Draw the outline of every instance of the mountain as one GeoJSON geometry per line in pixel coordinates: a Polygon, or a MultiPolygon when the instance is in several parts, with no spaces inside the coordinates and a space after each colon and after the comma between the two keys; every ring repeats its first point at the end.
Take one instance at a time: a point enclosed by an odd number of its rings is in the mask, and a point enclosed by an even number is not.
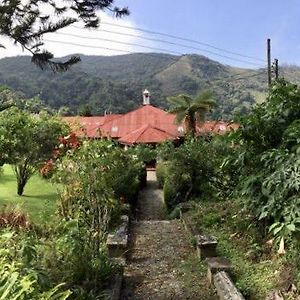
{"type": "MultiPolygon", "coordinates": [[[[30,57],[22,56],[0,59],[0,85],[5,84],[15,90],[23,92],[26,97],[33,97],[37,95],[48,105],[57,109],[63,106],[67,106],[72,114],[76,114],[80,107],[89,106],[93,114],[101,114],[106,110],[115,113],[128,111],[140,105],[142,100],[141,94],[143,89],[148,88],[152,94],[151,103],[163,108],[168,108],[167,96],[183,93],[194,95],[205,89],[211,89],[215,94],[215,100],[219,104],[211,117],[215,118],[230,119],[235,112],[245,113],[253,103],[263,101],[267,87],[267,79],[265,70],[241,69],[228,66],[199,55],[188,55],[178,56],[156,53],[139,53],[130,55],[108,56],[89,56],[81,55],[81,62],[65,73],[54,73],[48,70],[41,70],[31,63],[30,57]]],[[[296,66],[287,66],[282,69],[283,74],[294,82],[300,82],[300,68],[296,66]]]]}

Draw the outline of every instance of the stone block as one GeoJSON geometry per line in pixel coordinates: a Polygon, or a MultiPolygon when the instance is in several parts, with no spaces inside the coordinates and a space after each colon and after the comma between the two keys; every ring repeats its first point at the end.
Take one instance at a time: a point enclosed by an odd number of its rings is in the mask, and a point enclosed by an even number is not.
{"type": "Polygon", "coordinates": [[[107,238],[107,244],[108,252],[110,257],[119,257],[123,256],[126,252],[127,251],[128,239],[128,235],[126,234],[123,235],[109,234],[107,238]]]}
{"type": "Polygon", "coordinates": [[[213,282],[220,300],[245,300],[245,299],[238,289],[237,289],[229,276],[225,271],[220,271],[222,272],[218,272],[213,275],[213,282]]]}
{"type": "Polygon", "coordinates": [[[206,259],[208,266],[208,270],[207,275],[209,283],[210,284],[214,283],[213,282],[213,275],[218,272],[223,271],[225,271],[230,272],[232,269],[232,265],[230,261],[226,258],[222,257],[210,257],[206,259]]]}
{"type": "Polygon", "coordinates": [[[108,234],[107,239],[107,244],[108,252],[110,257],[122,257],[126,253],[128,244],[128,235],[129,217],[126,215],[122,215],[121,218],[121,224],[117,231],[113,234],[108,234]]]}
{"type": "Polygon", "coordinates": [[[197,234],[196,239],[197,254],[200,259],[204,259],[210,257],[216,257],[217,255],[216,248],[218,243],[216,237],[212,236],[204,235],[198,235],[197,234]]]}

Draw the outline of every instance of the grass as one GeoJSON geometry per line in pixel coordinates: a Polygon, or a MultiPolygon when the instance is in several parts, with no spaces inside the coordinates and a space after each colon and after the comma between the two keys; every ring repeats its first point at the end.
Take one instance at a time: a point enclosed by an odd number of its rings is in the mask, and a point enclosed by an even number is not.
{"type": "Polygon", "coordinates": [[[200,260],[199,259],[196,254],[196,250],[192,253],[184,260],[179,263],[176,270],[176,274],[179,279],[183,284],[184,288],[189,291],[189,293],[195,297],[190,299],[212,300],[219,299],[214,288],[208,284],[207,275],[207,266],[205,262],[200,260]],[[198,294],[200,290],[201,294],[198,294]]]}
{"type": "Polygon", "coordinates": [[[265,299],[266,295],[272,290],[280,289],[294,282],[293,274],[293,270],[288,271],[287,266],[292,264],[287,262],[287,258],[274,255],[274,249],[266,244],[266,238],[263,238],[260,231],[255,227],[251,217],[243,212],[236,201],[208,202],[203,202],[199,201],[195,209],[189,213],[196,223],[199,229],[201,229],[204,233],[216,236],[218,240],[218,255],[226,257],[230,259],[233,265],[233,278],[237,286],[246,298],[253,300],[265,299]]]}
{"type": "Polygon", "coordinates": [[[17,185],[15,175],[10,165],[4,165],[2,174],[0,174],[0,208],[20,206],[21,210],[28,214],[30,220],[37,224],[46,223],[54,217],[55,213],[58,196],[56,187],[48,181],[42,178],[37,174],[30,179],[25,187],[24,194],[23,196],[17,196],[17,185]]]}

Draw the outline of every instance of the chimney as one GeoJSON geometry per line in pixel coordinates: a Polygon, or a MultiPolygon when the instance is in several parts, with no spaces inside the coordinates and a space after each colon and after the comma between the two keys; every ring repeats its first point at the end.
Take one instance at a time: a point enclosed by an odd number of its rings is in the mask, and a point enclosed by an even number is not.
{"type": "Polygon", "coordinates": [[[150,103],[150,93],[146,88],[143,93],[143,105],[149,105],[150,103]]]}

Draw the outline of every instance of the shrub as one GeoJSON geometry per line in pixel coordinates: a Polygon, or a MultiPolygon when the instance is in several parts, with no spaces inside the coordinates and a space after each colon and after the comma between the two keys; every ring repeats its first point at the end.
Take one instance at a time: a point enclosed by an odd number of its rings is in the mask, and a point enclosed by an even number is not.
{"type": "Polygon", "coordinates": [[[215,161],[214,159],[215,155],[214,148],[210,146],[210,142],[200,139],[196,140],[192,139],[186,141],[184,144],[174,150],[169,156],[167,171],[167,173],[164,184],[164,194],[166,203],[168,208],[171,209],[179,203],[182,202],[188,201],[191,196],[200,196],[203,198],[210,198],[214,196],[215,168],[215,161]]]}
{"type": "Polygon", "coordinates": [[[67,282],[69,286],[73,287],[73,294],[75,298],[84,291],[87,293],[94,291],[99,293],[107,287],[107,283],[117,269],[117,265],[109,259],[104,243],[99,244],[99,247],[96,251],[91,245],[87,226],[83,227],[80,220],[73,219],[68,221],[61,221],[59,225],[52,231],[53,239],[45,243],[44,247],[39,250],[43,252],[43,265],[48,269],[51,280],[57,282],[67,282]]]}
{"type": "Polygon", "coordinates": [[[167,162],[160,161],[162,162],[157,163],[156,168],[156,175],[159,188],[163,188],[167,174],[167,162]]]}
{"type": "Polygon", "coordinates": [[[0,228],[10,228],[17,229],[21,228],[25,229],[26,228],[30,228],[31,225],[27,215],[24,214],[19,207],[6,207],[0,211],[0,228]]]}
{"type": "Polygon", "coordinates": [[[147,165],[155,165],[156,160],[157,156],[157,150],[152,147],[147,145],[141,144],[139,145],[138,145],[133,148],[131,148],[131,151],[137,156],[138,160],[146,164],[147,165]]]}
{"type": "Polygon", "coordinates": [[[80,148],[71,150],[67,154],[56,167],[56,173],[53,179],[61,184],[61,200],[60,207],[61,213],[65,220],[61,224],[57,240],[48,246],[49,256],[51,260],[46,262],[50,269],[54,270],[53,277],[69,283],[73,286],[78,286],[85,292],[74,291],[75,295],[89,295],[102,292],[115,270],[115,266],[108,257],[105,244],[108,231],[112,218],[117,219],[117,215],[121,212],[121,203],[126,202],[135,203],[140,185],[140,179],[143,174],[143,165],[137,158],[133,156],[131,151],[125,151],[110,141],[100,140],[102,141],[85,141],[80,148]],[[56,254],[61,252],[61,256],[56,254]]]}
{"type": "Polygon", "coordinates": [[[37,248],[37,241],[31,237],[21,233],[17,234],[11,231],[1,232],[0,239],[0,298],[3,299],[28,300],[48,300],[52,299],[63,300],[68,299],[71,293],[70,291],[64,288],[64,284],[59,284],[55,286],[50,282],[45,269],[38,263],[37,248]]]}
{"type": "Polygon", "coordinates": [[[241,127],[232,135],[235,146],[236,157],[231,166],[240,172],[237,192],[243,197],[245,207],[253,213],[268,226],[274,223],[270,231],[283,242],[283,238],[294,236],[300,229],[300,212],[299,208],[300,202],[299,194],[300,188],[300,174],[299,153],[300,146],[299,142],[300,124],[300,91],[297,86],[288,83],[283,80],[279,80],[272,87],[266,101],[256,107],[246,116],[240,119],[241,127]]]}

